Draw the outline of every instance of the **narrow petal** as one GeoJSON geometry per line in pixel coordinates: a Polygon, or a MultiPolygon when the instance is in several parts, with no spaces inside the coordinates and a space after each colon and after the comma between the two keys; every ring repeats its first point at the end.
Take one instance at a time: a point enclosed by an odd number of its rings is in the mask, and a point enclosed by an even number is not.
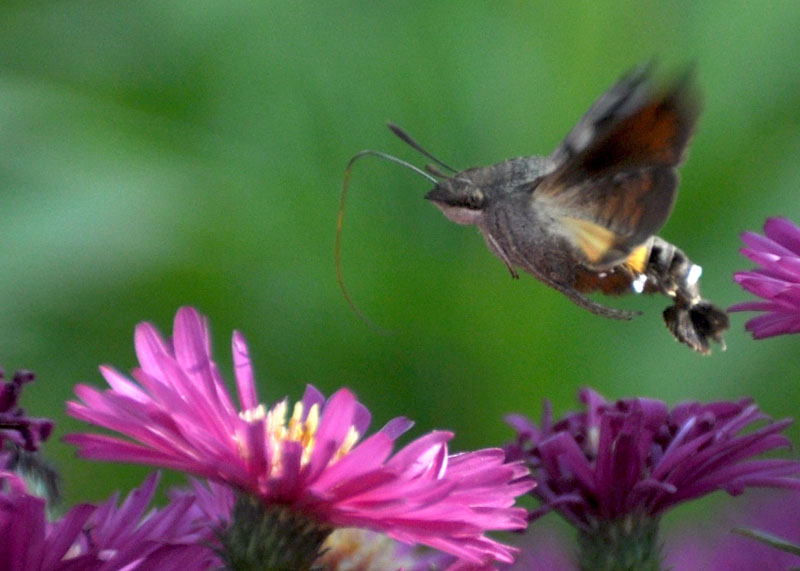
{"type": "Polygon", "coordinates": [[[250,359],[249,352],[245,339],[239,332],[234,332],[232,342],[232,348],[234,364],[234,371],[241,409],[244,410],[250,410],[258,407],[258,402],[253,372],[250,359]]]}
{"type": "Polygon", "coordinates": [[[761,267],[749,271],[735,272],[734,279],[746,290],[765,301],[737,303],[731,307],[729,311],[756,311],[764,313],[748,321],[744,327],[752,333],[755,340],[779,335],[800,333],[800,228],[786,218],[770,218],[765,223],[765,236],[747,232],[742,235],[743,241],[749,246],[741,252],[761,267]]]}

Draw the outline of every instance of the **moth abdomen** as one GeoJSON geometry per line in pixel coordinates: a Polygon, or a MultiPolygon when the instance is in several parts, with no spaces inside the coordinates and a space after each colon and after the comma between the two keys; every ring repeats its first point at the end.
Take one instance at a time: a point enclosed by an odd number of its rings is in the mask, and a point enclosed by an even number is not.
{"type": "Polygon", "coordinates": [[[725,311],[702,297],[699,284],[702,268],[692,262],[684,252],[672,244],[654,235],[651,239],[650,252],[645,273],[647,280],[647,287],[656,288],[673,299],[673,305],[664,310],[663,316],[668,329],[676,339],[703,354],[710,354],[709,340],[719,343],[724,351],[725,345],[722,334],[729,328],[729,320],[725,311]]]}
{"type": "Polygon", "coordinates": [[[606,295],[621,295],[627,293],[661,293],[672,299],[673,303],[663,311],[663,315],[667,328],[677,340],[702,354],[709,354],[711,339],[725,348],[723,335],[730,325],[726,312],[702,297],[700,290],[701,267],[693,263],[681,249],[657,236],[653,236],[645,244],[634,250],[625,261],[607,270],[598,270],[582,267],[575,273],[574,290],[583,293],[600,292],[606,295]]]}

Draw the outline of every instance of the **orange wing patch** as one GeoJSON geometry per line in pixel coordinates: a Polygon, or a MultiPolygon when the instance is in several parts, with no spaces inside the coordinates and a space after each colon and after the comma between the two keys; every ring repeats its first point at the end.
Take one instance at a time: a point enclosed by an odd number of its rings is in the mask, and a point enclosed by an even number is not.
{"type": "Polygon", "coordinates": [[[609,229],[589,221],[577,218],[568,217],[564,217],[560,219],[574,234],[575,242],[585,256],[588,261],[592,263],[598,263],[615,245],[617,237],[615,233],[609,229]]]}

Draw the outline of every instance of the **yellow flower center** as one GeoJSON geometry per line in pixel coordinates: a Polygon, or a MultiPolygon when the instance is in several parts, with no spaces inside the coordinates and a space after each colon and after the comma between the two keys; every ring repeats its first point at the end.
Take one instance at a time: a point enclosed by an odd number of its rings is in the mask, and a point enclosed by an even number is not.
{"type": "MultiPolygon", "coordinates": [[[[305,409],[302,402],[295,403],[292,414],[287,421],[288,403],[285,399],[275,405],[272,409],[267,411],[263,404],[255,408],[240,413],[241,418],[250,423],[263,420],[271,458],[270,475],[279,476],[283,469],[283,442],[298,442],[302,445],[303,451],[301,459],[301,466],[305,466],[310,461],[314,448],[320,420],[320,408],[318,404],[312,405],[303,419],[305,409]]],[[[349,452],[361,437],[358,431],[351,425],[345,438],[339,448],[330,460],[328,465],[335,463],[349,452]]],[[[237,438],[240,444],[242,454],[251,454],[252,451],[241,448],[241,439],[237,438]]]]}

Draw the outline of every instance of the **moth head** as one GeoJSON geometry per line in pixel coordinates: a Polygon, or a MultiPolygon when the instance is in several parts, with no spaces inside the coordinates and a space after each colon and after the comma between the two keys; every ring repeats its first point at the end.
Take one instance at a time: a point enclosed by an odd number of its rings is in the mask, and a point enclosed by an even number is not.
{"type": "Polygon", "coordinates": [[[483,213],[486,202],[486,197],[483,191],[470,180],[456,176],[440,181],[435,188],[427,193],[425,198],[432,201],[451,221],[460,224],[477,224],[483,213]]]}

